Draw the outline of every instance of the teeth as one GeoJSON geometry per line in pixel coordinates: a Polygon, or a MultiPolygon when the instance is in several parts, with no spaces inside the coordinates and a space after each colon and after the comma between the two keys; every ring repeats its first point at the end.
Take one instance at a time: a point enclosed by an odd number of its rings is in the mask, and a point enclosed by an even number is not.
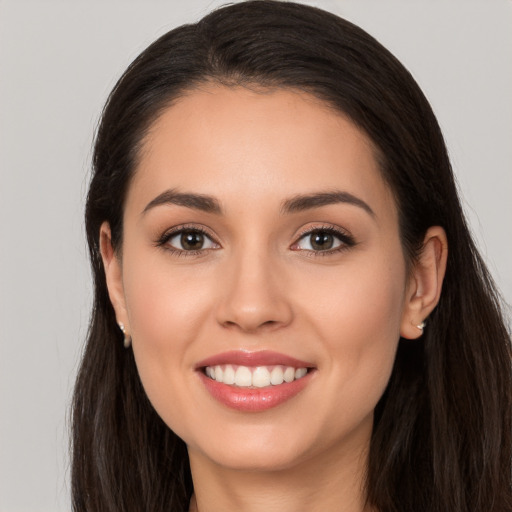
{"type": "Polygon", "coordinates": [[[235,383],[235,371],[231,365],[227,365],[224,370],[223,379],[223,383],[231,385],[235,383]]]}
{"type": "Polygon", "coordinates": [[[303,377],[307,374],[307,369],[305,368],[299,368],[295,370],[295,374],[294,375],[295,379],[299,379],[303,377]]]}
{"type": "Polygon", "coordinates": [[[307,368],[299,368],[280,366],[281,365],[268,367],[264,366],[258,367],[253,367],[226,365],[219,365],[211,367],[205,367],[205,374],[212,379],[225,384],[241,387],[253,387],[260,388],[267,387],[271,385],[280,385],[284,382],[289,383],[304,377],[307,373],[307,368]]]}
{"type": "Polygon", "coordinates": [[[271,371],[270,376],[270,381],[272,385],[279,385],[283,383],[284,381],[283,371],[281,367],[277,366],[271,371]]]}
{"type": "Polygon", "coordinates": [[[251,370],[247,367],[239,366],[235,373],[235,385],[242,387],[248,387],[252,385],[252,377],[251,370]]]}
{"type": "Polygon", "coordinates": [[[293,381],[295,378],[295,369],[292,367],[287,367],[283,375],[284,381],[288,383],[293,381]]]}
{"type": "Polygon", "coordinates": [[[261,387],[265,387],[270,385],[271,381],[270,380],[270,374],[269,370],[265,367],[257,367],[254,371],[252,375],[252,382],[253,386],[261,388],[261,387]]]}

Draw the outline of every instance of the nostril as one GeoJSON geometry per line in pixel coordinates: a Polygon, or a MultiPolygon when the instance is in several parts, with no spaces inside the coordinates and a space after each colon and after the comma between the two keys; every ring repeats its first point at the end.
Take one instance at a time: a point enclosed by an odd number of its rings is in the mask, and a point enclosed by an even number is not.
{"type": "Polygon", "coordinates": [[[243,322],[238,322],[230,320],[223,322],[223,326],[227,328],[238,328],[244,331],[249,332],[255,332],[263,330],[270,330],[279,326],[281,323],[275,320],[270,320],[264,321],[260,323],[247,321],[243,322]]]}
{"type": "Polygon", "coordinates": [[[285,298],[281,297],[279,301],[277,298],[259,296],[254,294],[247,293],[247,297],[241,294],[232,294],[220,301],[215,314],[218,323],[225,328],[230,329],[236,328],[246,332],[252,332],[264,330],[267,331],[288,325],[292,320],[293,316],[291,306],[285,298]]]}

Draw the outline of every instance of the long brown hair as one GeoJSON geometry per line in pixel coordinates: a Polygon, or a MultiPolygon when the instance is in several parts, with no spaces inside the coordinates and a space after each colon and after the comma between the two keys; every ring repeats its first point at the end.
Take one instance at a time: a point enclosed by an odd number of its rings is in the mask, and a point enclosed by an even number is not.
{"type": "Polygon", "coordinates": [[[512,424],[511,345],[494,284],[473,243],[462,211],[442,134],[429,104],[408,71],[372,37],[349,22],[314,7],[270,0],[254,0],[217,9],[196,24],[182,26],[164,35],[143,52],[129,67],[113,90],[104,109],[95,144],[92,176],[86,208],[86,227],[94,280],[95,296],[88,338],[75,389],[73,408],[72,508],[76,511],[187,511],[193,487],[185,444],[160,420],[143,391],[131,350],[125,350],[108,295],[99,249],[99,232],[102,221],[110,222],[114,249],[121,251],[124,197],[137,166],[139,148],[145,133],[161,112],[191,88],[206,81],[234,85],[297,89],[312,94],[347,116],[368,134],[377,149],[382,174],[393,192],[398,206],[402,245],[410,262],[416,257],[427,228],[437,224],[446,230],[450,250],[442,295],[420,341],[401,340],[390,382],[376,409],[366,485],[369,502],[380,511],[453,512],[469,511],[502,512],[512,510],[511,472],[512,424]]]}

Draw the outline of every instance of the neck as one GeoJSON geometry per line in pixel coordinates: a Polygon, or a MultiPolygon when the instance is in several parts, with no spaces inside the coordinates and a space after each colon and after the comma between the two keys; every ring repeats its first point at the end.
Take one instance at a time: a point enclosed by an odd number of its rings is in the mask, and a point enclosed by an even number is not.
{"type": "Polygon", "coordinates": [[[195,492],[190,505],[190,512],[219,512],[229,510],[244,512],[296,512],[300,511],[317,512],[370,512],[371,508],[366,505],[365,476],[368,460],[368,443],[358,449],[353,448],[349,451],[333,450],[312,459],[303,460],[291,467],[275,470],[250,470],[227,468],[216,464],[202,454],[189,449],[190,460],[195,492]]]}

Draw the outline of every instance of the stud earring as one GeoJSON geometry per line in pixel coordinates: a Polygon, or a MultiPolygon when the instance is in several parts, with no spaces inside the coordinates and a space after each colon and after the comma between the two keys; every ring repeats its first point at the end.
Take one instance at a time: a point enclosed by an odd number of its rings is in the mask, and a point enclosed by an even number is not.
{"type": "Polygon", "coordinates": [[[416,326],[419,330],[423,332],[423,331],[425,327],[426,323],[424,321],[422,322],[418,325],[416,326]]]}
{"type": "Polygon", "coordinates": [[[120,323],[118,324],[124,336],[124,340],[123,342],[124,348],[129,348],[131,344],[131,339],[130,335],[127,334],[123,323],[120,323]]]}

